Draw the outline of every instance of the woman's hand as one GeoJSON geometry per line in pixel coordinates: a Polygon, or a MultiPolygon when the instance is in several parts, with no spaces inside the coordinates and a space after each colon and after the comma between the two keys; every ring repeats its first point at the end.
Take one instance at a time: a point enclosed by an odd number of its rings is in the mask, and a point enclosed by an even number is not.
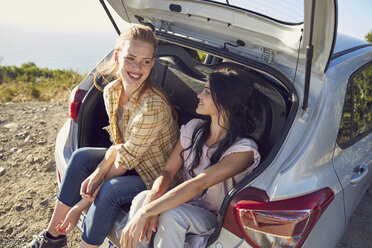
{"type": "Polygon", "coordinates": [[[60,233],[66,235],[77,225],[78,221],[82,211],[78,206],[73,206],[75,207],[72,207],[66,216],[64,220],[62,220],[60,224],[59,224],[54,228],[60,233]]]}
{"type": "Polygon", "coordinates": [[[95,200],[95,196],[97,195],[100,185],[102,184],[104,180],[104,176],[99,173],[100,172],[94,171],[89,177],[85,179],[81,185],[80,196],[81,194],[82,198],[92,202],[95,200]]]}
{"type": "MultiPolygon", "coordinates": [[[[158,221],[159,215],[155,215],[157,216],[152,216],[148,218],[147,219],[143,229],[141,235],[140,239],[143,240],[143,239],[146,234],[146,243],[149,243],[152,235],[152,232],[156,232],[157,223],[158,221]]],[[[160,195],[153,194],[150,192],[146,197],[142,205],[143,206],[144,206],[160,197],[160,195]]]]}
{"type": "Polygon", "coordinates": [[[144,214],[144,209],[142,208],[137,211],[137,212],[133,217],[127,224],[123,230],[122,233],[120,240],[120,244],[122,248],[137,248],[138,242],[142,242],[144,237],[143,232],[147,219],[144,214]]]}

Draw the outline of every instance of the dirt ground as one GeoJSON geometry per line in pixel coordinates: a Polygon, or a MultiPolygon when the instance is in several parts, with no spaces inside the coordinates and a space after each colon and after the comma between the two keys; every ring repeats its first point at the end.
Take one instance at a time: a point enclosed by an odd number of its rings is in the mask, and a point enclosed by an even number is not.
{"type": "MultiPolygon", "coordinates": [[[[10,103],[0,104],[0,247],[20,247],[29,241],[46,227],[51,216],[58,187],[56,180],[54,156],[54,148],[56,136],[58,131],[68,117],[68,107],[65,103],[28,102],[26,103],[10,103]]],[[[352,217],[343,238],[336,248],[350,248],[371,247],[372,241],[372,184],[352,217]]],[[[78,247],[80,240],[80,233],[75,229],[68,238],[68,247],[78,247]]]]}
{"type": "MultiPolygon", "coordinates": [[[[58,131],[68,117],[68,107],[66,103],[29,102],[25,103],[10,103],[0,104],[0,169],[4,169],[0,174],[0,247],[19,247],[33,239],[33,235],[36,235],[46,228],[54,207],[55,196],[58,190],[55,168],[54,151],[55,140],[58,131]]],[[[77,247],[80,239],[79,231],[74,230],[68,241],[68,247],[77,247]]]]}

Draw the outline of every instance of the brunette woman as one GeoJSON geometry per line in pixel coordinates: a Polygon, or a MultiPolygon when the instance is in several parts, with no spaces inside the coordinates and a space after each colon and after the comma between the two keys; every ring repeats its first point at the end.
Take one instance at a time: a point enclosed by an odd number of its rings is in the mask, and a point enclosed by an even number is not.
{"type": "Polygon", "coordinates": [[[254,129],[253,115],[254,111],[254,89],[248,72],[240,67],[226,64],[212,72],[202,93],[198,94],[199,104],[196,110],[198,114],[210,116],[207,121],[195,119],[182,126],[180,138],[166,163],[163,173],[156,180],[151,190],[142,192],[133,201],[129,217],[129,221],[122,232],[121,239],[121,246],[126,248],[143,247],[149,242],[152,231],[156,231],[154,242],[154,247],[184,247],[186,241],[193,248],[205,246],[209,235],[217,224],[217,214],[224,198],[230,189],[241,179],[255,168],[259,163],[260,157],[256,143],[249,137],[254,129]],[[184,182],[169,191],[170,184],[179,169],[183,170],[184,182]]]}

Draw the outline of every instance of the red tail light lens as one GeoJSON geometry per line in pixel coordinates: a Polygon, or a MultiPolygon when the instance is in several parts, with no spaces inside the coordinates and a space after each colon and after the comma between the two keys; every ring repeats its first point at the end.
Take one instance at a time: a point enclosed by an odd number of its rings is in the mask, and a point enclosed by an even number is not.
{"type": "Polygon", "coordinates": [[[72,120],[73,118],[75,122],[78,123],[79,111],[82,101],[87,92],[86,90],[78,89],[77,87],[75,88],[74,88],[71,94],[70,105],[70,114],[69,116],[72,120]]]}
{"type": "Polygon", "coordinates": [[[254,247],[292,247],[296,248],[301,247],[320,216],[333,199],[334,195],[333,191],[329,188],[325,188],[307,195],[290,199],[273,202],[267,201],[240,200],[233,206],[235,218],[247,242],[254,247]]]}
{"type": "Polygon", "coordinates": [[[59,171],[57,168],[57,175],[59,184],[61,184],[62,180],[61,181],[61,176],[59,171]]]}

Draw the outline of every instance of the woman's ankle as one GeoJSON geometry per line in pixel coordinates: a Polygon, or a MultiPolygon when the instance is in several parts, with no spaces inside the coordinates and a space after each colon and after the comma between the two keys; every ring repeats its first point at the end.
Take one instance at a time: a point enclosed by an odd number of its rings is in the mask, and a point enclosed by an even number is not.
{"type": "Polygon", "coordinates": [[[54,240],[60,239],[65,237],[66,235],[61,234],[57,233],[59,234],[52,234],[48,231],[47,230],[46,235],[47,237],[54,240]]]}

